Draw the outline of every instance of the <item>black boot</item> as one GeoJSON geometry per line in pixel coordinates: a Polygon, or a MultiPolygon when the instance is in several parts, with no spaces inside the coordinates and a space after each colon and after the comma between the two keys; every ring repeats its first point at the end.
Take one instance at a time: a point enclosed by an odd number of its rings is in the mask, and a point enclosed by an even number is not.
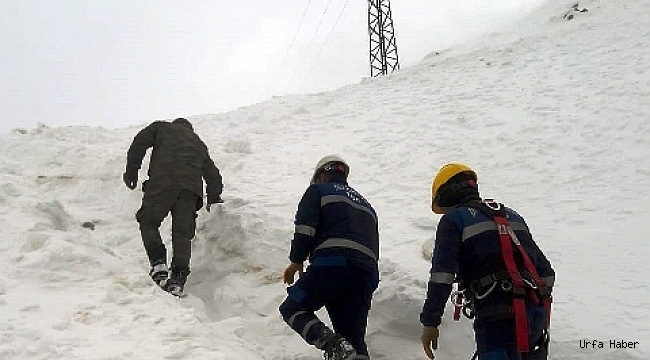
{"type": "Polygon", "coordinates": [[[178,269],[172,268],[171,275],[167,282],[165,286],[165,290],[171,294],[178,297],[184,297],[184,286],[186,282],[187,278],[190,273],[190,269],[178,269]]]}
{"type": "Polygon", "coordinates": [[[324,351],[324,360],[351,360],[355,358],[357,354],[355,350],[349,342],[339,334],[335,334],[328,329],[325,334],[314,343],[316,347],[324,351]]]}
{"type": "Polygon", "coordinates": [[[164,260],[160,260],[152,263],[152,266],[149,274],[154,282],[159,286],[164,289],[168,278],[168,269],[166,264],[164,260]]]}

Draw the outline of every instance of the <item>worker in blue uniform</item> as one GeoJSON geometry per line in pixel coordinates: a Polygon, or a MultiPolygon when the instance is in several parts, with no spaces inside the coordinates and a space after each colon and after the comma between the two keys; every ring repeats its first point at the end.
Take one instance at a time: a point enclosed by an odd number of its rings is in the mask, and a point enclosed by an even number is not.
{"type": "Polygon", "coordinates": [[[367,200],[347,183],[350,167],[340,156],[330,155],[321,159],[316,165],[311,182],[300,201],[295,218],[295,230],[289,257],[290,264],[283,273],[283,282],[292,286],[287,288],[288,296],[279,309],[284,321],[308,343],[323,351],[326,360],[370,360],[365,339],[367,320],[373,293],[378,285],[379,238],[377,216],[373,208],[367,200]],[[327,310],[333,329],[324,324],[314,313],[324,306],[327,310]],[[309,259],[309,265],[305,271],[303,263],[309,259]],[[293,284],[297,272],[300,278],[293,284]]]}
{"type": "Polygon", "coordinates": [[[425,353],[430,359],[434,358],[433,350],[437,349],[439,330],[443,313],[454,283],[458,283],[461,291],[455,295],[464,297],[464,303],[458,305],[468,317],[473,319],[478,360],[546,360],[548,355],[551,292],[555,279],[555,273],[549,261],[534,240],[524,218],[511,209],[492,200],[482,200],[479,195],[476,172],[466,165],[458,163],[450,163],[441,168],[434,179],[432,187],[432,210],[437,214],[442,214],[437,229],[426,298],[420,317],[423,328],[421,340],[425,353]]]}

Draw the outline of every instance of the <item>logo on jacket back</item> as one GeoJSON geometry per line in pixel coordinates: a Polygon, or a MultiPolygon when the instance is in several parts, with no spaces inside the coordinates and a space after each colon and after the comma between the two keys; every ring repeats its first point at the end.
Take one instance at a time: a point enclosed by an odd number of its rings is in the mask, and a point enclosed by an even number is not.
{"type": "Polygon", "coordinates": [[[369,205],[365,198],[355,190],[345,184],[341,184],[337,183],[333,185],[336,192],[341,192],[345,193],[346,196],[353,201],[359,204],[365,205],[369,205]]]}

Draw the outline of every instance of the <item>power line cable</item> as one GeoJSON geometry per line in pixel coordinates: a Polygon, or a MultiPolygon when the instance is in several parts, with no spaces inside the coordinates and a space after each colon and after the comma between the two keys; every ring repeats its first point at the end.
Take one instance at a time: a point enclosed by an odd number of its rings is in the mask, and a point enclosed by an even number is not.
{"type": "Polygon", "coordinates": [[[285,57],[283,61],[283,64],[287,59],[288,55],[293,45],[294,44],[298,34],[299,33],[305,18],[309,7],[311,2],[311,0],[309,0],[305,9],[303,12],[302,16],[300,21],[296,32],[294,35],[285,55],[285,57]]]}
{"type": "MultiPolygon", "coordinates": [[[[317,59],[321,57],[320,56],[325,46],[328,42],[332,34],[336,28],[350,0],[346,0],[346,1],[339,14],[333,26],[330,30],[325,40],[321,45],[321,46],[318,51],[317,55],[317,59]]],[[[318,60],[314,61],[305,74],[305,76],[300,84],[300,85],[304,84],[304,82],[307,77],[311,72],[314,66],[317,62],[317,61],[318,60]]]]}
{"type": "MultiPolygon", "coordinates": [[[[323,22],[324,16],[329,8],[332,1],[333,0],[329,0],[326,5],[321,17],[320,18],[317,27],[312,35],[310,40],[304,53],[302,58],[296,67],[298,71],[307,56],[317,34],[323,22]]],[[[285,88],[285,93],[287,92],[288,88],[293,82],[297,71],[294,71],[293,75],[290,80],[287,84],[285,88]]]]}
{"type": "MultiPolygon", "coordinates": [[[[307,12],[311,3],[311,0],[308,0],[307,4],[302,14],[299,24],[289,45],[283,60],[280,64],[285,64],[288,59],[289,55],[294,44],[302,27],[304,21],[306,17],[307,12]]],[[[271,85],[271,89],[266,92],[273,94],[277,83],[277,77],[274,75],[274,79],[271,85]]]]}

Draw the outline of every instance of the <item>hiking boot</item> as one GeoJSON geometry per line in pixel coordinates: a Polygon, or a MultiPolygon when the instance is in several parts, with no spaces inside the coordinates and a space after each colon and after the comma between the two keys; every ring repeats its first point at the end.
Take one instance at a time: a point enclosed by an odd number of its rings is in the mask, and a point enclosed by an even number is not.
{"type": "Polygon", "coordinates": [[[357,354],[355,350],[347,340],[338,334],[330,332],[317,341],[317,347],[324,351],[324,360],[351,360],[355,358],[357,354]]]}
{"type": "Polygon", "coordinates": [[[178,297],[183,297],[185,296],[184,291],[184,285],[176,282],[170,279],[165,286],[165,290],[171,294],[178,297]]]}
{"type": "Polygon", "coordinates": [[[160,262],[154,265],[153,265],[151,269],[149,274],[154,282],[159,286],[164,289],[168,278],[168,270],[167,266],[164,262],[160,262]]]}
{"type": "Polygon", "coordinates": [[[171,276],[167,281],[164,289],[171,294],[178,297],[184,297],[184,286],[190,271],[187,269],[182,270],[172,269],[171,276]]]}

